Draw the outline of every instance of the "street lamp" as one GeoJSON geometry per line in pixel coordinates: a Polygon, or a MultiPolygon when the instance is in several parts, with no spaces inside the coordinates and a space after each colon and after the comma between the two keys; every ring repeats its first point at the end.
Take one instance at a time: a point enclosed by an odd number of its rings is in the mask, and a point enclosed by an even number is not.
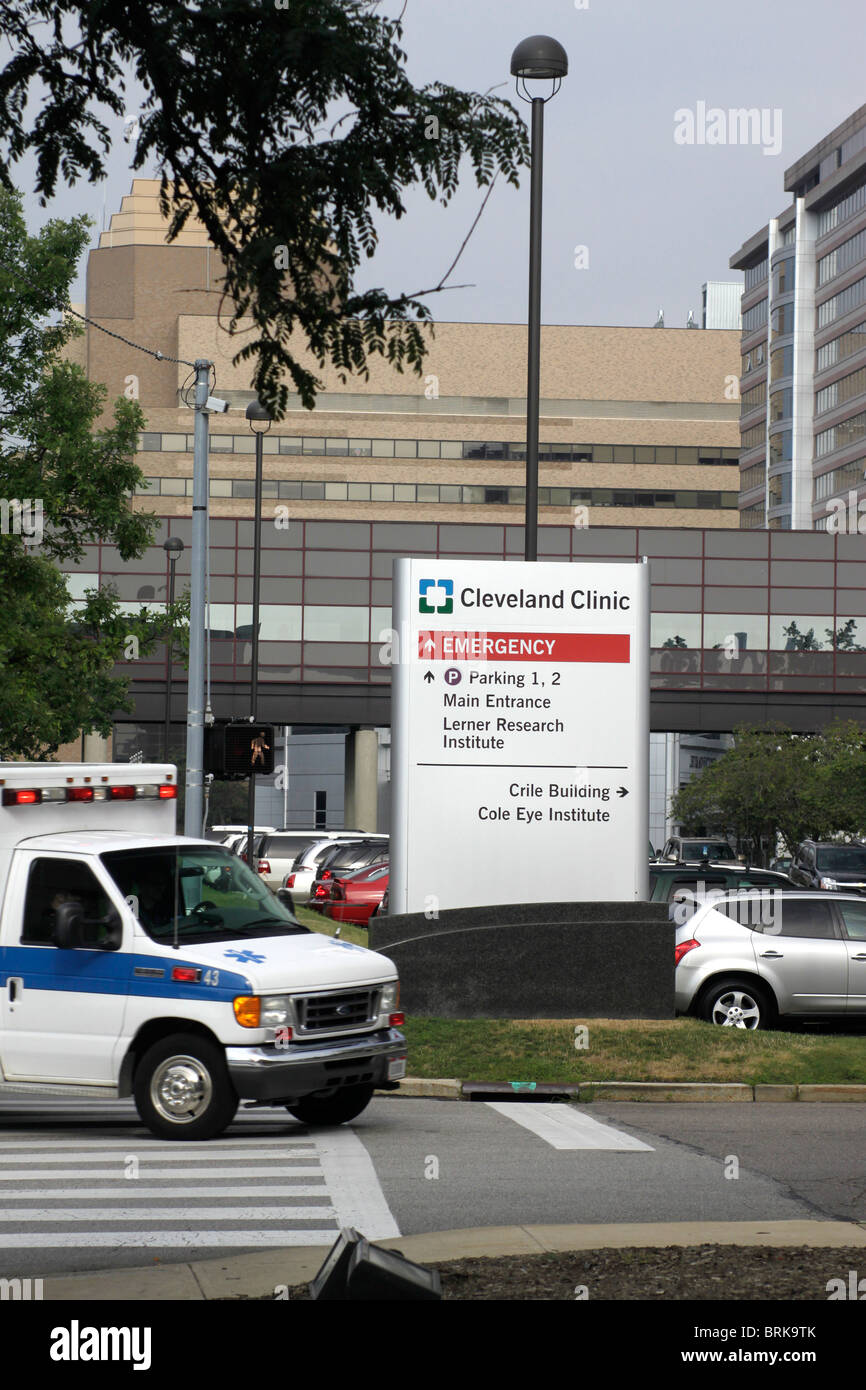
{"type": "Polygon", "coordinates": [[[562,78],[568,73],[568,58],[560,43],[548,35],[536,35],[525,39],[514,49],[511,61],[511,74],[515,76],[518,96],[531,103],[531,160],[527,400],[526,496],[525,501],[525,557],[527,561],[537,559],[538,494],[538,432],[540,377],[540,326],[542,215],[543,124],[545,103],[558,93],[562,78]],[[527,81],[552,80],[552,89],[546,97],[533,94],[526,86],[527,81]]]}
{"type": "MultiPolygon", "coordinates": [[[[164,760],[168,762],[170,733],[172,684],[173,644],[173,629],[170,625],[166,646],[166,697],[163,748],[164,760]]],[[[175,568],[178,557],[185,547],[183,541],[178,537],[170,537],[162,543],[169,561],[170,569],[168,596],[168,605],[173,604],[175,592],[175,568]]]]}
{"type": "MultiPolygon", "coordinates": [[[[250,714],[251,740],[253,731],[252,726],[257,718],[260,579],[261,523],[263,480],[263,448],[262,437],[270,428],[272,418],[257,399],[247,406],[245,414],[255,438],[255,454],[256,466],[255,477],[254,552],[251,664],[250,714]],[[256,428],[257,423],[265,428],[256,428]]],[[[250,763],[247,850],[247,865],[255,872],[253,853],[255,814],[255,770],[251,756],[250,763]]]]}

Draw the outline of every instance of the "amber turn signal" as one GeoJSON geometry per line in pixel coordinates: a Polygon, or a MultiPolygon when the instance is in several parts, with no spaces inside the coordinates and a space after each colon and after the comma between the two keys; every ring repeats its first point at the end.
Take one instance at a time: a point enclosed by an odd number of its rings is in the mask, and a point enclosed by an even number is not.
{"type": "Polygon", "coordinates": [[[233,1007],[236,1019],[241,1026],[252,1028],[260,1027],[261,1000],[256,996],[237,996],[233,1001],[233,1007]]]}

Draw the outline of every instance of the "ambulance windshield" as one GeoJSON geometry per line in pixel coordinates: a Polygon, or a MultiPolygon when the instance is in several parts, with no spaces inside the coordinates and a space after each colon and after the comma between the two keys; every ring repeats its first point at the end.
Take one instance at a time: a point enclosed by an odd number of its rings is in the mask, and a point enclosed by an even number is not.
{"type": "Polygon", "coordinates": [[[220,848],[195,845],[191,847],[171,846],[107,852],[100,857],[143,928],[154,940],[165,941],[170,939],[208,941],[233,936],[260,936],[307,931],[259,878],[236,856],[220,848]]]}

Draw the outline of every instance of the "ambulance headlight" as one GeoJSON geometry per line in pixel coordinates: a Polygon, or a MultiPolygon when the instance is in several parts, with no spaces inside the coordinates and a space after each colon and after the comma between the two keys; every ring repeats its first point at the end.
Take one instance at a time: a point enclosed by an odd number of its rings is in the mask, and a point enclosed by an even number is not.
{"type": "Polygon", "coordinates": [[[284,995],[276,995],[261,997],[260,1026],[266,1028],[283,1028],[292,1024],[293,1019],[290,996],[284,995]]]}
{"type": "Polygon", "coordinates": [[[389,1014],[398,1009],[400,988],[398,981],[393,981],[383,986],[381,996],[379,1011],[382,1014],[389,1014]]]}

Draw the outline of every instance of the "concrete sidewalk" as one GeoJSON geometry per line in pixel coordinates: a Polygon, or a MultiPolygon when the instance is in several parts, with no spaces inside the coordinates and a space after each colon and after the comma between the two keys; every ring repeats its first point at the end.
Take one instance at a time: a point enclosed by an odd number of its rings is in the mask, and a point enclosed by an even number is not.
{"type": "MultiPolygon", "coordinates": [[[[375,1242],[383,1247],[397,1249],[417,1263],[432,1264],[466,1258],[621,1248],[717,1245],[833,1248],[866,1246],[866,1223],[797,1220],[773,1222],[703,1222],[576,1225],[534,1225],[469,1229],[420,1234],[375,1242]]],[[[329,1246],[291,1248],[160,1266],[45,1277],[43,1299],[54,1301],[129,1301],[243,1299],[274,1299],[281,1289],[310,1281],[321,1266],[329,1246]]]]}

